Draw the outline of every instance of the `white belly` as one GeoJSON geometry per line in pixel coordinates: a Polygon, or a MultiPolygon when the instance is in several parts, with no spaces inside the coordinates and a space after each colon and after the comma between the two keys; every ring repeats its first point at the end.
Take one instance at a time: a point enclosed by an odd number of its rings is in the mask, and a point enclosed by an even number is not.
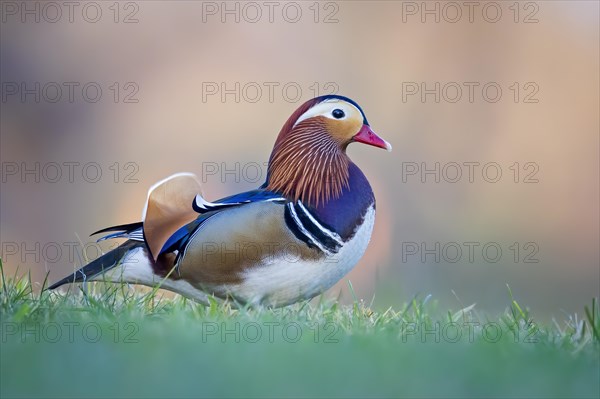
{"type": "Polygon", "coordinates": [[[352,269],[363,255],[368,245],[374,225],[375,211],[372,205],[367,211],[363,223],[356,232],[353,238],[344,245],[339,252],[320,261],[307,261],[291,259],[284,257],[275,260],[267,265],[252,268],[244,272],[242,283],[231,285],[225,289],[244,302],[269,306],[283,306],[304,299],[308,299],[320,294],[335,284],[352,269]]]}

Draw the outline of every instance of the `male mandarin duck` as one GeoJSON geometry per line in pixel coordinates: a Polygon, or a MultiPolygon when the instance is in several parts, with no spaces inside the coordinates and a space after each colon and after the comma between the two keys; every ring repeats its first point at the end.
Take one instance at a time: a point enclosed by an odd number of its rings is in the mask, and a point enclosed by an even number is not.
{"type": "Polygon", "coordinates": [[[49,287],[53,289],[64,284],[89,280],[134,283],[165,288],[204,303],[212,296],[223,299],[229,298],[240,304],[278,307],[314,297],[331,287],[352,269],[365,252],[373,229],[375,212],[375,198],[367,178],[346,154],[346,147],[354,141],[390,150],[392,146],[373,132],[360,106],[351,99],[336,95],[326,95],[307,101],[292,114],[279,133],[269,159],[266,182],[257,189],[210,202],[203,198],[198,180],[193,174],[180,173],[159,182],[150,189],[141,222],[107,228],[93,234],[113,232],[100,239],[127,238],[126,242],[49,287]]]}

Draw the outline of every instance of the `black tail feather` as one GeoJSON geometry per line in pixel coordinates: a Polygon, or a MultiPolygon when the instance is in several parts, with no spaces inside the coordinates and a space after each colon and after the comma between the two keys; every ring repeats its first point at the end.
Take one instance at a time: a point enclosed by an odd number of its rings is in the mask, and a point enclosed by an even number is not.
{"type": "Polygon", "coordinates": [[[57,288],[65,284],[86,281],[104,272],[113,268],[118,265],[120,260],[133,248],[143,245],[143,243],[132,241],[128,241],[94,260],[78,270],[46,288],[50,290],[57,288]]]}
{"type": "Polygon", "coordinates": [[[132,223],[120,225],[108,227],[97,231],[89,235],[91,236],[102,233],[109,232],[116,232],[118,231],[131,232],[143,226],[143,222],[136,222],[132,223]]]}

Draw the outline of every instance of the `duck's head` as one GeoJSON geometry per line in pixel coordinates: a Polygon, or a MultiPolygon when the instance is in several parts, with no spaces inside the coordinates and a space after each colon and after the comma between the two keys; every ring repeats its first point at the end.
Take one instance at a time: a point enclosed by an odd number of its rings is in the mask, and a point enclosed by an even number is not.
{"type": "Polygon", "coordinates": [[[344,187],[348,187],[348,166],[350,161],[346,154],[346,148],[352,141],[370,145],[391,151],[391,145],[373,132],[361,107],[355,102],[347,97],[335,95],[328,95],[311,99],[300,106],[285,123],[278,136],[271,154],[268,171],[267,189],[280,192],[286,196],[315,206],[330,199],[339,196],[344,187]]]}

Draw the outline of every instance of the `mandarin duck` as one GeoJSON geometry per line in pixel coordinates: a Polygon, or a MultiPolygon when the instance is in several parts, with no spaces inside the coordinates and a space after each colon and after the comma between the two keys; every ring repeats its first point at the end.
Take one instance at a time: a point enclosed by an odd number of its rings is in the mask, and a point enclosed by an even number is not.
{"type": "Polygon", "coordinates": [[[367,178],[346,154],[346,148],[353,141],[391,150],[391,145],[373,132],[361,107],[351,99],[337,95],[326,95],[309,100],[298,108],[284,124],[275,142],[268,164],[266,182],[257,189],[209,202],[202,195],[198,179],[191,173],[178,173],[154,185],[149,191],[141,222],[110,227],[92,234],[111,233],[99,239],[127,238],[124,243],[49,287],[53,289],[68,283],[91,281],[126,282],[167,289],[205,304],[210,296],[243,305],[277,307],[312,298],[331,287],[352,269],[365,252],[374,226],[375,198],[367,178]]]}

